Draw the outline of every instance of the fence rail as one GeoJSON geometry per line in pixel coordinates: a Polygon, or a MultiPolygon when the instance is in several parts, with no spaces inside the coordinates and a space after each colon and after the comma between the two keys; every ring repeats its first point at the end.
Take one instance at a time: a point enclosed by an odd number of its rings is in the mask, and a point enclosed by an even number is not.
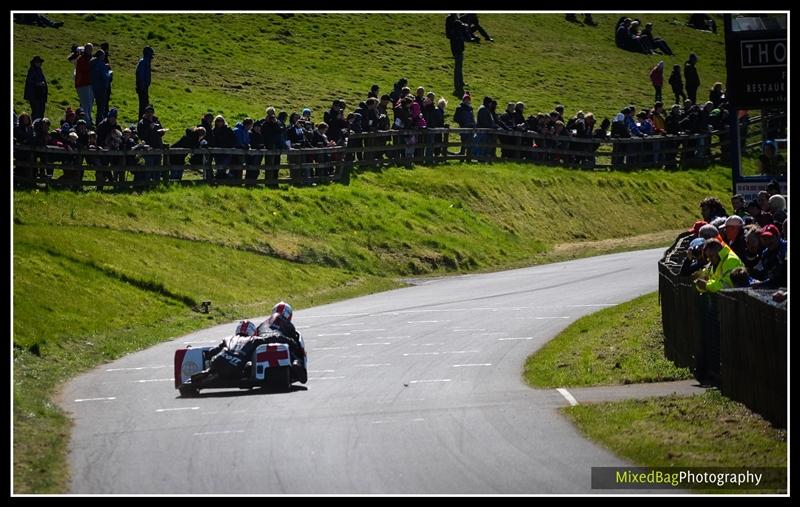
{"type": "Polygon", "coordinates": [[[665,356],[678,366],[690,368],[698,380],[718,386],[725,396],[741,402],[777,426],[785,428],[787,420],[787,303],[775,304],[769,297],[770,291],[758,291],[750,289],[727,289],[715,294],[700,294],[694,287],[690,278],[678,275],[691,235],[681,234],[659,262],[659,297],[661,306],[665,356]]]}
{"type": "Polygon", "coordinates": [[[437,164],[455,160],[473,160],[487,162],[501,160],[522,161],[598,170],[656,167],[679,168],[705,165],[723,156],[727,143],[724,138],[713,144],[710,137],[719,133],[639,138],[582,138],[566,136],[545,136],[531,132],[444,128],[416,130],[394,130],[352,134],[345,147],[309,148],[295,146],[291,149],[188,148],[137,149],[118,151],[78,149],[70,150],[53,146],[42,147],[22,145],[14,145],[14,180],[17,185],[46,185],[80,187],[117,188],[151,186],[163,181],[180,181],[235,185],[275,185],[281,183],[300,185],[328,182],[347,182],[352,169],[396,164],[408,166],[415,163],[437,164]],[[186,163],[187,156],[191,156],[195,163],[186,163]],[[53,178],[58,170],[60,178],[53,178]]]}

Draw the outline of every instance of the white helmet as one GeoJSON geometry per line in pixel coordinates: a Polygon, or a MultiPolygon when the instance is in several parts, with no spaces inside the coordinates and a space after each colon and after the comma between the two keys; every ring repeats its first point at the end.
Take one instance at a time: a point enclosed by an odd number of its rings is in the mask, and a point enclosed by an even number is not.
{"type": "Polygon", "coordinates": [[[239,323],[236,328],[235,335],[240,336],[248,336],[248,337],[256,335],[256,328],[254,324],[248,320],[244,320],[239,323]]]}
{"type": "Polygon", "coordinates": [[[291,306],[287,303],[281,301],[275,305],[272,309],[272,316],[269,320],[274,320],[275,314],[277,314],[281,317],[285,318],[287,321],[291,322],[292,318],[293,311],[291,306]]]}

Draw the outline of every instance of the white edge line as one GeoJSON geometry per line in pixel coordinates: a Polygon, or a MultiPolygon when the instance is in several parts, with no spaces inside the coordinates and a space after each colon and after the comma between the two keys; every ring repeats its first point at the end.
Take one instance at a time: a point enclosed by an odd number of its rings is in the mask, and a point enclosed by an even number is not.
{"type": "Polygon", "coordinates": [[[240,433],[244,433],[244,430],[225,430],[223,431],[216,431],[206,432],[194,433],[193,436],[199,436],[212,435],[225,434],[240,433]]]}
{"type": "Polygon", "coordinates": [[[449,382],[452,380],[450,379],[434,379],[430,380],[412,380],[408,382],[410,384],[417,383],[421,383],[442,382],[449,382]]]}
{"type": "Polygon", "coordinates": [[[533,337],[508,337],[504,338],[499,338],[496,340],[501,341],[520,340],[531,340],[535,338],[533,337]]]}
{"type": "Polygon", "coordinates": [[[165,412],[169,411],[190,410],[197,410],[201,407],[197,406],[194,406],[196,407],[180,407],[176,408],[158,409],[154,412],[165,412]]]}
{"type": "Polygon", "coordinates": [[[156,369],[172,367],[172,365],[164,365],[162,366],[150,366],[138,367],[118,368],[114,368],[106,369],[105,372],[122,371],[136,370],[151,369],[156,369]]]}
{"type": "Polygon", "coordinates": [[[579,404],[578,403],[577,401],[569,391],[565,388],[557,388],[556,390],[569,402],[571,406],[575,406],[579,404]]]}
{"type": "Polygon", "coordinates": [[[452,365],[452,367],[463,367],[482,366],[492,366],[492,364],[490,363],[475,363],[473,364],[460,364],[452,365]]]}
{"type": "Polygon", "coordinates": [[[74,402],[95,401],[101,401],[114,400],[117,398],[115,397],[106,397],[102,398],[98,398],[80,399],[75,399],[74,402]]]}
{"type": "Polygon", "coordinates": [[[344,376],[328,376],[326,377],[308,377],[307,381],[308,380],[320,380],[337,379],[341,379],[346,377],[344,376]]]}

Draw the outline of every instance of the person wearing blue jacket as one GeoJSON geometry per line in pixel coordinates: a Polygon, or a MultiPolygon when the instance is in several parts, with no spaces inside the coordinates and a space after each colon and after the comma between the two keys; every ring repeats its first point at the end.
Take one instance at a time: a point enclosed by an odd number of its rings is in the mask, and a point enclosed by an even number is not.
{"type": "Polygon", "coordinates": [[[149,97],[149,89],[151,82],[151,65],[154,52],[153,47],[147,46],[143,49],[143,56],[138,63],[136,69],[136,90],[139,100],[139,117],[140,119],[146,107],[150,104],[149,97]]]}
{"type": "Polygon", "coordinates": [[[96,52],[90,61],[90,71],[92,91],[97,104],[95,125],[99,125],[105,118],[108,112],[109,102],[108,95],[108,91],[111,79],[111,72],[108,65],[105,61],[105,52],[101,49],[96,52]]]}
{"type": "MultiPolygon", "coordinates": [[[[454,113],[453,120],[463,129],[476,127],[476,123],[471,102],[471,97],[468,93],[462,97],[462,102],[456,109],[454,113]]],[[[474,133],[460,133],[461,145],[459,155],[466,154],[466,160],[469,161],[472,156],[472,148],[474,133]]]]}

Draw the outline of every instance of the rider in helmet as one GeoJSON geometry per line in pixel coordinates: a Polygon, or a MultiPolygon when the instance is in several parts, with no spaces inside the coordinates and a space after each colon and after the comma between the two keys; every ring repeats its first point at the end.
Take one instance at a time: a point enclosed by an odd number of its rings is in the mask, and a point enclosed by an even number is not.
{"type": "Polygon", "coordinates": [[[212,375],[216,375],[222,378],[234,378],[241,377],[245,372],[253,352],[259,345],[267,342],[256,334],[256,326],[251,322],[246,320],[237,324],[234,335],[224,338],[220,344],[205,352],[206,357],[211,359],[207,369],[193,375],[192,382],[197,383],[212,375]]]}
{"type": "Polygon", "coordinates": [[[269,319],[260,324],[257,329],[258,336],[265,337],[270,337],[271,340],[275,339],[276,335],[285,338],[290,347],[290,351],[292,355],[292,377],[302,383],[306,383],[307,379],[307,371],[306,369],[307,361],[303,338],[291,322],[293,314],[292,306],[282,301],[273,306],[269,319]]]}

